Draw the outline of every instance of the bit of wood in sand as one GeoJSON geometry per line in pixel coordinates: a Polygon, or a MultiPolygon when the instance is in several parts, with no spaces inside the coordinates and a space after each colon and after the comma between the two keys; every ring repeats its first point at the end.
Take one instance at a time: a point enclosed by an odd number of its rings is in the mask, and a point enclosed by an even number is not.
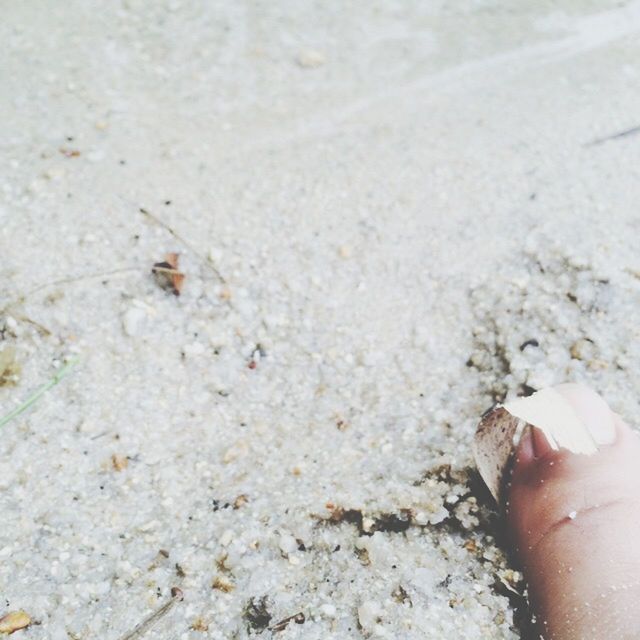
{"type": "Polygon", "coordinates": [[[182,590],[178,587],[171,588],[171,598],[139,623],[134,629],[123,636],[120,640],[134,640],[142,637],[163,617],[171,610],[176,603],[182,601],[184,597],[182,590]]]}

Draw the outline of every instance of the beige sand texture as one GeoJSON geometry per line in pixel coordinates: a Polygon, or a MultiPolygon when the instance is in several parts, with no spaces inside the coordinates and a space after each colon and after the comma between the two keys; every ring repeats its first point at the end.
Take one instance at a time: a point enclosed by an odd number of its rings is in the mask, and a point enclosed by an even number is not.
{"type": "Polygon", "coordinates": [[[103,3],[23,0],[2,6],[0,59],[0,299],[0,406],[6,414],[69,358],[80,357],[73,373],[0,432],[0,614],[23,609],[33,622],[15,640],[242,639],[253,637],[292,640],[522,638],[523,583],[508,558],[494,506],[474,471],[471,445],[478,418],[492,403],[566,380],[585,381],[603,393],[614,409],[636,424],[639,416],[640,234],[640,2],[536,2],[224,2],[115,0],[103,3]],[[150,267],[176,251],[185,278],[180,297],[160,287],[150,267]],[[185,595],[132,636],[131,631],[170,601],[173,586],[185,595]]]}

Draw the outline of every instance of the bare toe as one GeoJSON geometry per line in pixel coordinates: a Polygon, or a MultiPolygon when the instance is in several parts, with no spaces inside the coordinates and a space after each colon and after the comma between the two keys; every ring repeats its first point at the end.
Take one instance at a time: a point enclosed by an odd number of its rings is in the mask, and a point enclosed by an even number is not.
{"type": "Polygon", "coordinates": [[[590,456],[552,450],[540,429],[528,427],[520,443],[514,465],[507,517],[511,533],[529,585],[532,605],[536,613],[538,633],[547,640],[640,639],[640,547],[640,439],[607,405],[599,395],[583,385],[562,385],[555,389],[563,394],[598,442],[598,452],[590,456]]]}

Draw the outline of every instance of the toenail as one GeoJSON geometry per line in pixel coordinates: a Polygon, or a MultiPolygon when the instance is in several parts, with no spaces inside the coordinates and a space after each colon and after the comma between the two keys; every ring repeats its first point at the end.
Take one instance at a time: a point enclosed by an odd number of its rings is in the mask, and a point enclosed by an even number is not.
{"type": "Polygon", "coordinates": [[[615,441],[616,433],[613,413],[603,398],[585,385],[577,384],[564,384],[555,387],[556,391],[562,395],[572,407],[574,411],[597,445],[609,445],[615,441]]]}

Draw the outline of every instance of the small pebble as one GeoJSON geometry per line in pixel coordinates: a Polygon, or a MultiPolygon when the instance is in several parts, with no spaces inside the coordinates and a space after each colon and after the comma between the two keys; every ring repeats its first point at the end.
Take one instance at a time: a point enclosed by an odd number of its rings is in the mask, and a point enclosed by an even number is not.
{"type": "Polygon", "coordinates": [[[220,545],[224,547],[228,546],[232,541],[234,537],[234,533],[230,530],[226,530],[222,535],[219,540],[220,545]]]}
{"type": "Polygon", "coordinates": [[[347,245],[343,245],[339,247],[338,251],[338,255],[342,258],[346,259],[351,257],[352,256],[352,252],[351,248],[347,245]]]}
{"type": "Polygon", "coordinates": [[[326,59],[323,53],[317,50],[312,49],[308,49],[300,52],[297,57],[297,61],[300,66],[304,68],[316,68],[321,66],[325,63],[326,59]]]}
{"type": "Polygon", "coordinates": [[[283,535],[280,537],[279,546],[280,550],[284,553],[287,554],[291,553],[297,550],[298,544],[296,540],[293,536],[289,535],[283,535]]]}
{"type": "Polygon", "coordinates": [[[358,619],[361,626],[365,631],[370,631],[378,625],[382,612],[380,604],[374,601],[365,601],[358,609],[358,619]]]}
{"type": "Polygon", "coordinates": [[[132,338],[140,335],[145,317],[145,313],[141,308],[133,307],[125,312],[122,319],[122,323],[125,334],[132,338]]]}
{"type": "Polygon", "coordinates": [[[323,616],[329,618],[335,618],[337,613],[336,607],[331,604],[324,604],[320,606],[320,611],[323,616]]]}

